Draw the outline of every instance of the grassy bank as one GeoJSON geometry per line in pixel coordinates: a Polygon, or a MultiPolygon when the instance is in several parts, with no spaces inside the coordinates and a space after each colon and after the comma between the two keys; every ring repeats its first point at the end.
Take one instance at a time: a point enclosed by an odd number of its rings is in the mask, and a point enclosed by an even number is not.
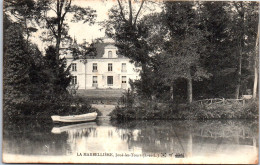
{"type": "Polygon", "coordinates": [[[111,104],[116,105],[118,101],[118,100],[122,95],[125,90],[121,89],[90,89],[86,90],[78,90],[76,95],[87,100],[91,103],[94,104],[111,104]]]}
{"type": "Polygon", "coordinates": [[[139,119],[143,120],[156,119],[167,119],[171,120],[173,119],[196,120],[219,119],[254,119],[258,118],[258,105],[257,101],[251,101],[247,103],[243,106],[242,103],[217,104],[206,105],[202,105],[197,103],[177,105],[169,104],[163,104],[157,103],[150,101],[145,102],[147,103],[136,106],[117,106],[114,111],[110,113],[112,119],[123,120],[128,120],[139,119]]]}

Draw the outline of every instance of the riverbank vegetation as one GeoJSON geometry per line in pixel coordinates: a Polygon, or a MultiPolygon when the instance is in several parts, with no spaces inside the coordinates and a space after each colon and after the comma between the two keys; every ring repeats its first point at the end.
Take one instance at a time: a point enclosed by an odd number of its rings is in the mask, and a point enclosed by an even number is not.
{"type": "Polygon", "coordinates": [[[259,115],[258,110],[258,100],[250,100],[245,103],[234,100],[231,102],[218,102],[207,104],[209,103],[194,102],[190,104],[177,104],[173,102],[168,102],[160,103],[153,100],[142,100],[138,99],[137,95],[129,90],[129,91],[124,94],[115,110],[110,113],[111,119],[122,120],[133,120],[135,119],[140,120],[163,119],[170,120],[174,119],[181,120],[196,120],[219,119],[257,119],[259,115]]]}
{"type": "MultiPolygon", "coordinates": [[[[112,9],[110,13],[110,18],[107,22],[107,34],[115,39],[120,53],[130,58],[134,62],[141,67],[141,79],[132,83],[132,89],[138,98],[135,106],[118,106],[112,114],[112,118],[123,119],[150,119],[154,118],[163,119],[201,119],[224,118],[255,118],[258,114],[258,96],[257,92],[258,78],[258,68],[259,4],[254,2],[164,2],[160,4],[161,10],[162,11],[141,16],[139,12],[134,11],[130,0],[125,4],[118,2],[118,6],[112,9]],[[253,99],[245,105],[236,102],[223,104],[201,105],[193,102],[197,100],[213,98],[238,99],[242,98],[242,95],[252,95],[253,99]]],[[[138,11],[146,10],[145,5],[146,1],[141,1],[138,11]]]]}
{"type": "Polygon", "coordinates": [[[122,120],[136,120],[134,119],[141,120],[139,119],[145,120],[158,119],[173,120],[171,119],[178,120],[196,120],[219,119],[258,119],[258,106],[257,101],[253,101],[249,103],[242,107],[242,103],[224,104],[220,105],[214,104],[208,106],[204,105],[200,105],[196,103],[188,104],[175,105],[167,104],[160,104],[152,102],[147,101],[146,105],[135,107],[121,107],[117,106],[115,110],[110,113],[111,119],[122,120]]]}

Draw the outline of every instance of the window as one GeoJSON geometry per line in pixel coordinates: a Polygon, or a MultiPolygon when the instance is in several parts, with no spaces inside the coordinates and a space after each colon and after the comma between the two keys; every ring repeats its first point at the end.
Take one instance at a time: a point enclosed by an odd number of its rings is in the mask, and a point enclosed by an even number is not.
{"type": "Polygon", "coordinates": [[[112,71],[112,63],[108,63],[108,71],[112,71]]]}
{"type": "Polygon", "coordinates": [[[97,76],[93,76],[93,84],[97,84],[98,83],[97,80],[97,76]]]}
{"type": "Polygon", "coordinates": [[[122,84],[125,84],[126,82],[126,76],[122,76],[122,84]]]}
{"type": "Polygon", "coordinates": [[[72,76],[72,81],[70,82],[74,85],[77,84],[77,76],[72,76]]]}
{"type": "Polygon", "coordinates": [[[108,51],[108,58],[112,58],[112,51],[108,51]]]}
{"type": "Polygon", "coordinates": [[[72,71],[77,71],[77,67],[76,63],[72,63],[71,65],[72,69],[72,71]]]}
{"type": "Polygon", "coordinates": [[[107,76],[107,84],[110,86],[114,85],[113,84],[113,76],[107,76]]]}
{"type": "Polygon", "coordinates": [[[93,63],[93,70],[91,71],[96,72],[97,72],[97,63],[93,63]]]}
{"type": "Polygon", "coordinates": [[[124,72],[126,72],[126,63],[122,63],[122,67],[121,71],[124,72]]]}

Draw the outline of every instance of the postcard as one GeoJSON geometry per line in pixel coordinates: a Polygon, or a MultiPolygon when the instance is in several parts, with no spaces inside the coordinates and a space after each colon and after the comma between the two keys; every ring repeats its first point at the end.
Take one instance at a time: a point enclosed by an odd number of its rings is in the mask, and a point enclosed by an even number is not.
{"type": "Polygon", "coordinates": [[[125,0],[4,0],[3,22],[3,124],[2,159],[4,163],[60,163],[165,164],[258,164],[259,136],[259,28],[259,2],[253,1],[169,1],[125,0]]]}

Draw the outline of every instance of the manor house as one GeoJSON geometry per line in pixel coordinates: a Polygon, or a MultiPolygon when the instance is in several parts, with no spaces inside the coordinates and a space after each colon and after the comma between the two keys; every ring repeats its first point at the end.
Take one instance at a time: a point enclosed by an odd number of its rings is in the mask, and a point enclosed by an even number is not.
{"type": "Polygon", "coordinates": [[[79,90],[80,89],[98,89],[113,88],[111,89],[121,88],[126,89],[131,87],[129,83],[130,79],[134,81],[134,80],[139,79],[139,70],[137,66],[136,68],[134,63],[130,63],[130,59],[118,54],[117,52],[117,48],[112,41],[106,42],[99,43],[95,46],[96,48],[97,54],[96,56],[88,57],[85,61],[79,58],[80,59],[75,60],[72,55],[65,55],[68,67],[71,63],[72,84],[77,86],[79,90]]]}

